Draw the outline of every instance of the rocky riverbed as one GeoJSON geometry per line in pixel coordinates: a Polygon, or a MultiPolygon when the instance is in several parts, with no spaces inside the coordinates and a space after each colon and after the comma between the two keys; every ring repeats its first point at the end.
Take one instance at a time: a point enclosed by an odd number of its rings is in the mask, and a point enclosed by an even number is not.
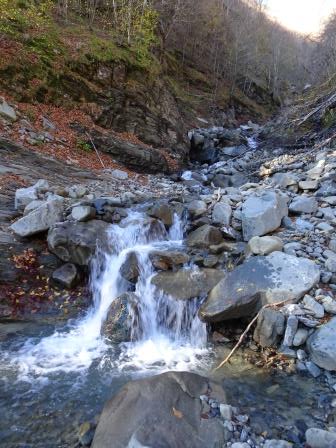
{"type": "MultiPolygon", "coordinates": [[[[160,446],[170,446],[289,447],[331,448],[336,442],[334,423],[334,395],[336,388],[336,300],[336,214],[336,151],[332,148],[289,150],[257,145],[261,128],[251,123],[234,130],[221,128],[196,129],[189,132],[192,163],[187,171],[169,176],[130,177],[124,170],[103,171],[99,175],[68,168],[63,172],[61,166],[35,155],[29,157],[24,149],[2,141],[2,152],[17,151],[17,161],[10,156],[1,169],[15,176],[22,176],[27,159],[34,158],[34,166],[21,189],[5,189],[6,205],[2,214],[2,247],[4,252],[24,250],[24,256],[2,260],[5,271],[10,271],[13,261],[18,271],[11,281],[14,289],[2,299],[2,316],[8,320],[46,316],[66,318],[77,315],[90,304],[90,294],[85,288],[95,254],[115,252],[108,237],[112,225],[122,228],[137,224],[145,234],[145,241],[157,244],[146,255],[150,268],[149,285],[159,297],[169,297],[166,314],[156,314],[168,330],[176,325],[177,313],[169,323],[171,303],[183,308],[182,333],[188,328],[191,310],[198,307],[192,318],[206,324],[210,343],[215,349],[206,368],[200,366],[195,370],[212,378],[210,382],[193,374],[171,373],[129,383],[105,406],[93,440],[93,447],[107,447],[110,440],[118,440],[117,446],[160,446]],[[225,366],[214,374],[209,372],[237,342],[240,336],[257,313],[258,318],[240,346],[239,353],[253,370],[262,367],[274,374],[275,382],[266,386],[265,411],[261,412],[254,400],[262,400],[261,394],[251,395],[251,402],[228,393],[233,380],[226,382],[231,367],[225,366]],[[281,401],[290,403],[293,414],[280,419],[278,429],[270,416],[272,406],[281,401]],[[162,242],[174,240],[176,221],[183,224],[184,238],[181,245],[161,246],[162,242]],[[41,293],[45,294],[30,308],[20,302],[33,291],[41,293]],[[301,408],[289,399],[290,391],[303,403],[301,408]],[[278,387],[290,390],[282,397],[277,393],[278,387]],[[131,218],[135,209],[142,217],[131,218]],[[43,265],[38,259],[43,255],[46,261],[43,265]],[[18,278],[26,281],[18,288],[18,278]]],[[[146,275],[135,243],[119,267],[126,291],[111,303],[103,329],[104,335],[117,345],[142,336],[146,331],[140,324],[143,308],[138,284],[146,275]]],[[[81,429],[80,444],[90,445],[96,423],[91,420],[81,429]]],[[[8,323],[0,323],[5,343],[17,332],[6,331],[8,323]]],[[[247,390],[241,385],[242,394],[252,393],[253,385],[247,390]]],[[[252,375],[257,385],[259,375],[252,375]]]]}

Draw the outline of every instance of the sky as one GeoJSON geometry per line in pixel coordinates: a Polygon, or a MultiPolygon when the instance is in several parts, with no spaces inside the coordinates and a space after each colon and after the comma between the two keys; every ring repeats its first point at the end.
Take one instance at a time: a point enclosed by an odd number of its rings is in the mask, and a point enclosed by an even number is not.
{"type": "Polygon", "coordinates": [[[323,22],[336,7],[336,0],[266,0],[269,12],[269,14],[275,18],[281,23],[288,28],[304,34],[317,34],[323,22]]]}

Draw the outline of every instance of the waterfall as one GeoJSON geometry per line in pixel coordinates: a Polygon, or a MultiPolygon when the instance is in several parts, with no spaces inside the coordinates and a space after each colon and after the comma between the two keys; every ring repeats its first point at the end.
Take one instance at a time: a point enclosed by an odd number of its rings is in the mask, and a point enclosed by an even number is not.
{"type": "Polygon", "coordinates": [[[198,363],[200,358],[207,353],[206,344],[206,325],[199,320],[197,313],[199,302],[198,298],[188,301],[179,301],[156,290],[151,282],[154,271],[149,255],[154,250],[183,249],[183,222],[176,214],[173,224],[168,233],[161,222],[151,220],[141,213],[129,211],[128,217],[118,225],[111,225],[108,236],[109,248],[104,252],[98,250],[92,265],[90,282],[93,295],[93,304],[84,317],[72,323],[68,324],[66,328],[40,340],[30,339],[19,350],[15,360],[23,374],[33,374],[42,376],[57,372],[85,371],[97,360],[104,364],[108,360],[109,364],[121,370],[148,369],[175,369],[179,370],[190,368],[198,363]],[[138,259],[139,275],[134,291],[139,300],[137,304],[137,316],[132,319],[132,342],[124,341],[114,352],[116,356],[111,356],[111,344],[100,332],[112,301],[129,290],[129,283],[120,275],[120,270],[130,253],[134,253],[138,259]]]}

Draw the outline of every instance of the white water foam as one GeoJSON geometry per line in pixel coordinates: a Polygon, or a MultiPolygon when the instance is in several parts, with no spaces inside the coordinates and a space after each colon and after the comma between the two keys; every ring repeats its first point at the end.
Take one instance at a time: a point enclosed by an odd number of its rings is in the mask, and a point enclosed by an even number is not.
{"type": "Polygon", "coordinates": [[[101,334],[102,325],[113,300],[128,290],[129,284],[120,276],[120,269],[130,253],[135,253],[139,262],[140,274],[134,291],[139,298],[137,306],[137,319],[133,319],[132,334],[134,341],[122,343],[119,348],[117,358],[109,359],[111,365],[121,370],[164,370],[175,369],[179,370],[196,367],[202,357],[208,353],[206,346],[206,326],[197,317],[198,299],[187,301],[179,301],[156,291],[151,282],[151,278],[154,273],[149,257],[150,251],[181,248],[183,241],[183,224],[176,214],[174,223],[168,234],[162,225],[154,224],[140,213],[130,212],[128,217],[119,225],[112,225],[108,236],[112,251],[105,253],[98,252],[92,265],[91,285],[94,299],[94,304],[85,317],[72,324],[66,328],[40,340],[34,339],[28,340],[15,356],[13,362],[18,366],[23,377],[36,376],[46,376],[59,371],[70,372],[87,370],[95,360],[105,360],[107,352],[111,357],[111,345],[101,334]]]}

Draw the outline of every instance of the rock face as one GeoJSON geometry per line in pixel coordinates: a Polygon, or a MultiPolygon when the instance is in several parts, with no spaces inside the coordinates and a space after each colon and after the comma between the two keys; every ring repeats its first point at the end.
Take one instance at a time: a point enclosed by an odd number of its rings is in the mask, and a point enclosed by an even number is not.
{"type": "Polygon", "coordinates": [[[258,318],[257,325],[253,337],[255,341],[259,343],[263,347],[267,347],[271,346],[276,345],[279,341],[280,336],[284,333],[285,325],[285,320],[284,315],[280,312],[276,310],[267,308],[263,309],[258,318]]]}
{"type": "Polygon", "coordinates": [[[91,448],[129,447],[153,447],[196,448],[224,446],[223,426],[218,419],[201,419],[202,406],[199,397],[207,393],[210,388],[214,390],[218,386],[208,382],[208,380],[196,374],[184,372],[169,372],[153,377],[129,382],[111,400],[107,402],[100,417],[91,448]]]}
{"type": "Polygon", "coordinates": [[[336,370],[336,318],[334,317],[326,324],[321,327],[309,338],[307,342],[307,346],[311,356],[311,358],[318,366],[323,368],[327,370],[336,370]]]}
{"type": "Polygon", "coordinates": [[[212,245],[216,245],[220,244],[223,240],[222,234],[221,234],[220,230],[215,227],[205,224],[189,234],[187,240],[187,245],[191,247],[202,248],[206,248],[212,245]]]}
{"type": "Polygon", "coordinates": [[[138,172],[155,173],[165,173],[169,171],[167,162],[164,156],[158,151],[148,146],[138,145],[118,138],[111,134],[107,136],[101,135],[94,137],[94,142],[97,148],[102,151],[112,155],[112,157],[122,163],[126,166],[138,172]]]}
{"type": "Polygon", "coordinates": [[[105,221],[93,220],[88,222],[70,222],[70,221],[58,224],[50,229],[48,235],[48,245],[50,250],[62,260],[66,262],[71,262],[83,266],[87,266],[92,256],[95,252],[97,245],[102,245],[106,244],[106,232],[109,226],[105,221]]]}
{"type": "Polygon", "coordinates": [[[283,217],[287,216],[288,212],[287,202],[288,200],[287,196],[282,194],[271,191],[268,191],[259,196],[252,196],[243,204],[242,211],[242,224],[244,240],[249,241],[252,237],[264,235],[276,229],[280,226],[283,217]]]}
{"type": "Polygon", "coordinates": [[[199,314],[204,321],[215,322],[252,315],[259,310],[263,304],[279,302],[286,300],[294,301],[300,298],[319,281],[320,273],[318,266],[308,259],[300,258],[279,252],[274,252],[266,257],[261,256],[253,257],[227,274],[213,289],[206,300],[202,305],[199,314]]]}
{"type": "Polygon", "coordinates": [[[21,218],[14,223],[10,227],[14,232],[17,235],[21,237],[26,237],[40,233],[48,230],[50,227],[63,220],[63,201],[56,199],[47,202],[21,218]]]}
{"type": "Polygon", "coordinates": [[[161,272],[157,274],[152,278],[152,282],[158,289],[171,296],[177,299],[186,300],[197,297],[205,296],[224,276],[224,272],[214,269],[202,269],[198,270],[182,269],[176,272],[161,272]]]}

